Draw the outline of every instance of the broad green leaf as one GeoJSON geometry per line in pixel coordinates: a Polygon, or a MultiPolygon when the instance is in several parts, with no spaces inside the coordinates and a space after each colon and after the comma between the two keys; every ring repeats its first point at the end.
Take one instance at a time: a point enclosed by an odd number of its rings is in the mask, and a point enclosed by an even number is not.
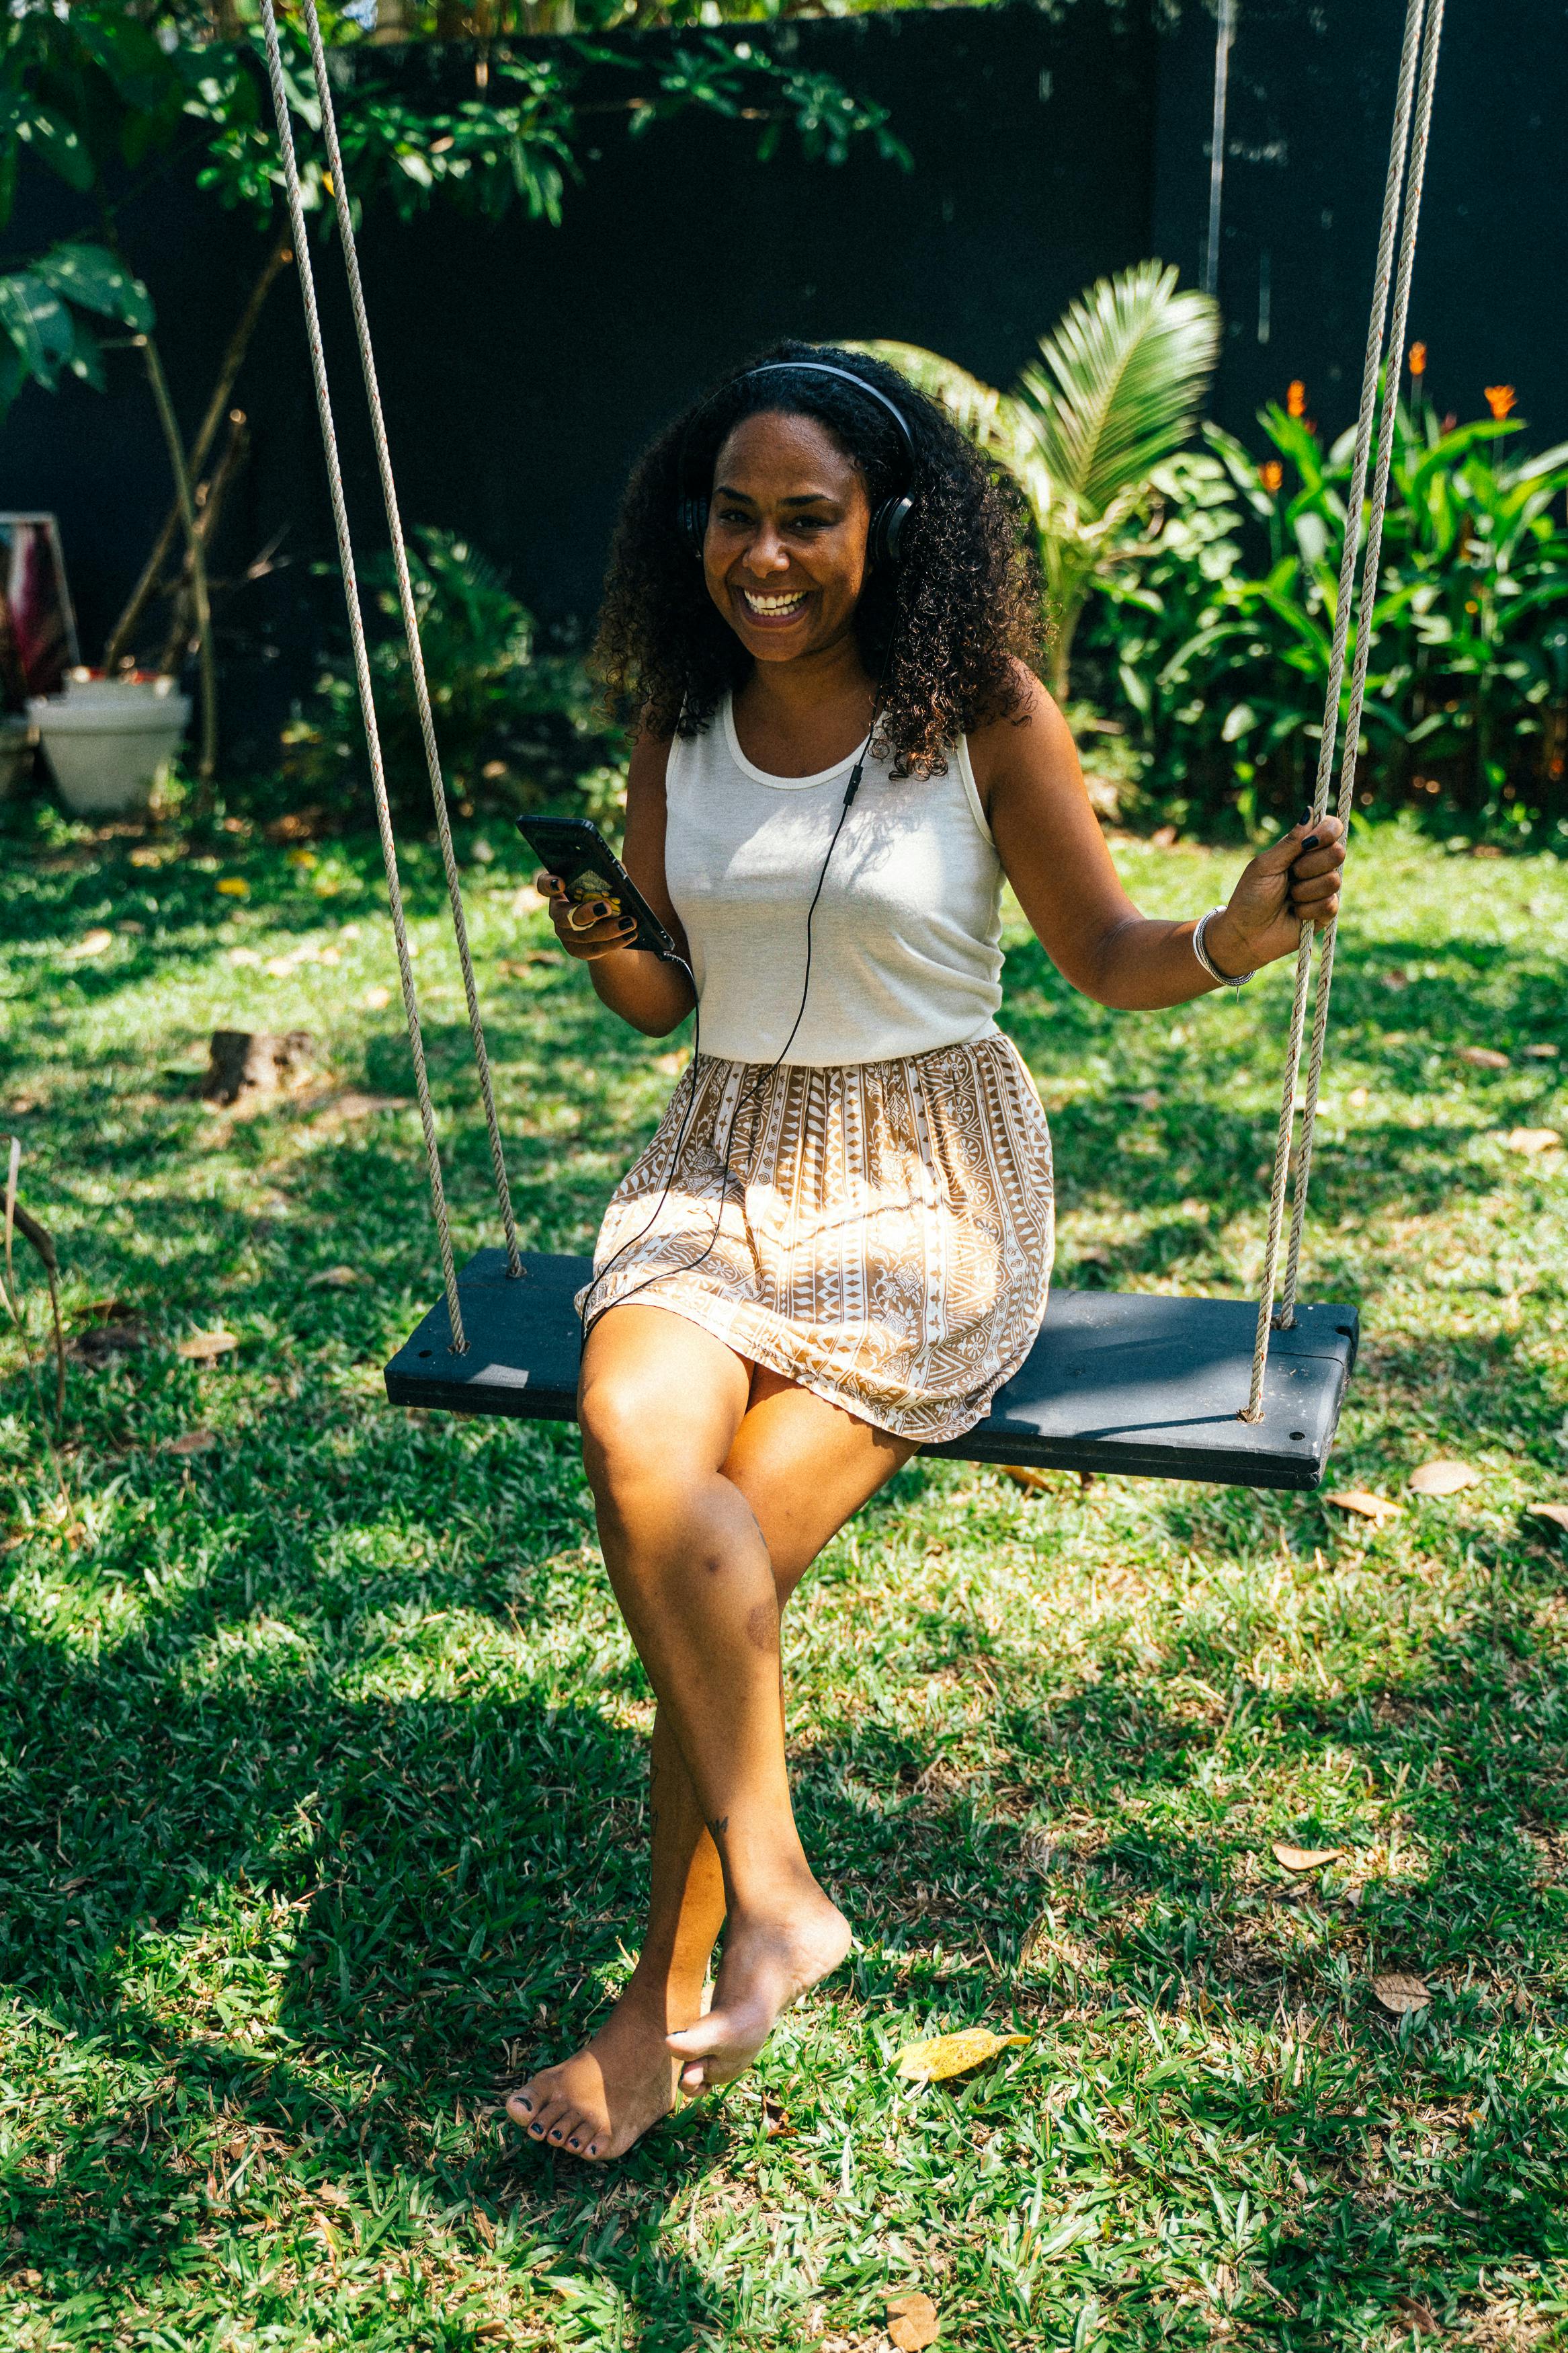
{"type": "Polygon", "coordinates": [[[82,192],[92,185],[95,174],[91,156],[71,123],[47,109],[37,108],[24,113],[16,124],[16,135],[44,163],[71,187],[82,192]]]}
{"type": "Polygon", "coordinates": [[[47,388],[55,389],[60,366],[70,358],[76,342],[70,314],[53,290],[37,276],[24,272],[0,277],[0,326],[18,353],[26,374],[47,388]]]}
{"type": "Polygon", "coordinates": [[[150,332],[154,323],[154,309],[146,287],[104,248],[86,243],[69,242],[59,245],[33,266],[33,274],[69,302],[126,325],[136,332],[150,332]]]}

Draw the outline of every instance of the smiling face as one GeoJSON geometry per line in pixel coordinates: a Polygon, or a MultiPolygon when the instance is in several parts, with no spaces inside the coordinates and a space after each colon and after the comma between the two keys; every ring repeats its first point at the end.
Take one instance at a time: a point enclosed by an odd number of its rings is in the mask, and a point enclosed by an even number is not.
{"type": "Polygon", "coordinates": [[[745,417],[731,432],[719,449],[702,559],[709,594],[749,652],[759,661],[788,661],[824,651],[846,638],[866,579],[869,507],[862,474],[824,425],[810,417],[770,411],[745,417]]]}

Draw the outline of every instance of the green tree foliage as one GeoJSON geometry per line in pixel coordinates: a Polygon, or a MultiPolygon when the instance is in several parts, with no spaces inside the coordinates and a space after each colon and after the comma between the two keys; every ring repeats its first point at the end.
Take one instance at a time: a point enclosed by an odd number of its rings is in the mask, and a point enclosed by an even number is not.
{"type": "MultiPolygon", "coordinates": [[[[1184,453],[1154,475],[1144,529],[1126,537],[1105,572],[1085,648],[1103,695],[1121,705],[1162,790],[1206,811],[1237,800],[1243,812],[1293,810],[1315,765],[1332,636],[1354,434],[1347,431],[1326,448],[1315,427],[1276,405],[1259,417],[1273,454],[1260,465],[1236,439],[1207,427],[1205,451],[1184,453]]],[[[1379,594],[1373,617],[1359,788],[1436,803],[1473,827],[1529,832],[1542,812],[1561,807],[1568,712],[1568,447],[1510,457],[1517,419],[1489,417],[1444,427],[1431,412],[1400,406],[1379,594]]]]}
{"type": "MultiPolygon", "coordinates": [[[[599,715],[586,670],[577,654],[541,647],[535,622],[499,570],[468,542],[454,533],[423,526],[415,532],[409,564],[447,786],[458,803],[515,811],[552,802],[596,816],[614,813],[623,794],[624,743],[599,715]]],[[[417,825],[429,818],[427,771],[391,558],[384,553],[363,567],[382,625],[372,639],[371,662],[391,795],[400,812],[417,825]]],[[[284,775],[329,807],[361,809],[363,739],[353,667],[345,656],[328,664],[308,712],[284,735],[284,775]]]]}

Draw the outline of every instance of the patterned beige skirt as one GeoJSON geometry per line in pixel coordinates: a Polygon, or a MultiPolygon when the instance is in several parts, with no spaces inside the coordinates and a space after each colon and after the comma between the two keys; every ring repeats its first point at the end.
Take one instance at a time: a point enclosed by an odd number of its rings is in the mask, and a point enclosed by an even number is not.
{"type": "Polygon", "coordinates": [[[763,1067],[702,1056],[678,1086],[654,1138],[613,1194],[596,1244],[595,1282],[578,1296],[590,1319],[633,1296],[683,1315],[738,1352],[884,1430],[928,1444],[956,1438],[985,1416],[994,1393],[1027,1356],[1045,1311],[1053,1249],[1052,1158],[1046,1115],[1017,1050],[995,1034],[912,1058],[840,1067],[763,1067]]]}

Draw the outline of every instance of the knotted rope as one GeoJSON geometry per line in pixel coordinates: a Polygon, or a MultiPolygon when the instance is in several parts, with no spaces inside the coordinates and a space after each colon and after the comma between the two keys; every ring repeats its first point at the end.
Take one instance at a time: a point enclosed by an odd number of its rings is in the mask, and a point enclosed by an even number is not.
{"type": "MultiPolygon", "coordinates": [[[[1339,579],[1321,744],[1311,808],[1314,826],[1326,813],[1335,759],[1352,610],[1380,376],[1385,377],[1385,401],[1376,476],[1367,525],[1352,698],[1337,813],[1347,825],[1353,797],[1355,765],[1389,479],[1394,417],[1434,87],[1443,0],[1434,0],[1421,79],[1421,125],[1410,174],[1402,242],[1399,232],[1418,63],[1427,0],[1408,0],[1339,579]],[[1398,315],[1393,339],[1385,343],[1396,242],[1400,245],[1398,315]]],[[[1311,925],[1301,926],[1270,1195],[1269,1219],[1246,1421],[1259,1421],[1271,1331],[1314,935],[1311,925]]],[[[1286,1303],[1279,1323],[1287,1329],[1294,1321],[1295,1288],[1313,1127],[1308,1124],[1298,1166],[1286,1303]]],[[[1314,1027],[1309,1099],[1313,1122],[1326,1031],[1334,925],[1326,926],[1314,1027]]]]}

